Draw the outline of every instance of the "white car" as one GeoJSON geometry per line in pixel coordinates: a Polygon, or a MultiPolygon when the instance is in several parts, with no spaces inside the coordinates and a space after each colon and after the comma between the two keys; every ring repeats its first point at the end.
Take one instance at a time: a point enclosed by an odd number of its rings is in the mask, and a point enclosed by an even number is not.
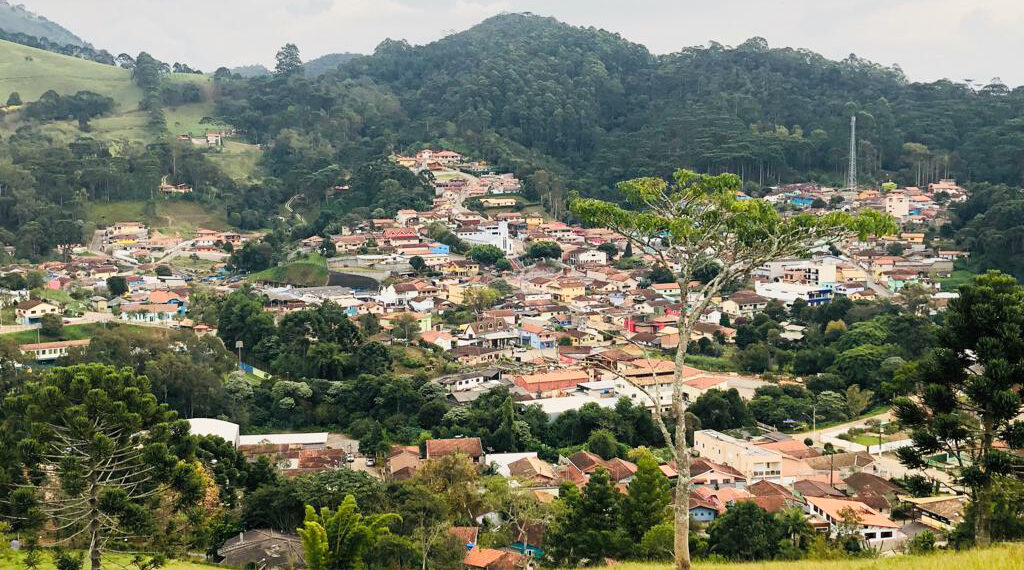
{"type": "Polygon", "coordinates": [[[372,458],[367,458],[366,462],[366,466],[371,467],[375,466],[375,462],[374,458],[370,457],[372,458]]]}

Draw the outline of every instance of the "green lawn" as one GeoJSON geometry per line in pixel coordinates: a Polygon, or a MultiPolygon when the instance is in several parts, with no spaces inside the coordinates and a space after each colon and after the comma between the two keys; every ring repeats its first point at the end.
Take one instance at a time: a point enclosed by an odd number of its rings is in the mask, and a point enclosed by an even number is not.
{"type": "Polygon", "coordinates": [[[33,292],[42,299],[57,302],[76,311],[81,311],[85,309],[85,303],[71,297],[71,295],[65,291],[61,290],[45,289],[38,289],[33,292]]]}
{"type": "Polygon", "coordinates": [[[136,109],[143,93],[132,81],[128,70],[49,52],[5,41],[0,41],[0,83],[5,94],[16,90],[25,102],[37,100],[44,92],[52,89],[60,94],[73,94],[82,90],[88,90],[114,99],[119,113],[136,109]]]}
{"type": "Polygon", "coordinates": [[[214,163],[221,168],[223,172],[235,180],[244,181],[251,180],[255,177],[261,152],[257,146],[236,141],[226,140],[221,150],[217,152],[211,152],[206,156],[214,163]]]}
{"type": "Polygon", "coordinates": [[[954,270],[949,278],[940,279],[941,289],[943,291],[955,291],[960,286],[970,281],[976,274],[970,271],[964,270],[954,270]]]}
{"type": "Polygon", "coordinates": [[[56,336],[51,336],[43,334],[37,329],[24,331],[2,335],[2,337],[14,339],[19,344],[42,342],[48,342],[64,340],[75,340],[87,338],[91,338],[96,332],[106,327],[101,323],[87,323],[89,324],[71,325],[63,327],[60,334],[56,336]]]}
{"type": "Polygon", "coordinates": [[[212,208],[189,200],[166,198],[161,197],[157,202],[155,215],[147,215],[144,201],[91,202],[88,207],[88,219],[98,227],[104,227],[120,221],[139,221],[166,234],[177,234],[184,238],[191,237],[195,229],[199,227],[216,230],[223,230],[229,228],[224,211],[220,208],[212,208]]]}
{"type": "MultiPolygon", "coordinates": [[[[212,564],[204,564],[181,560],[169,560],[160,570],[211,570],[217,568],[224,570],[223,566],[212,564]]],[[[103,567],[118,570],[136,568],[131,563],[132,556],[121,554],[110,554],[103,558],[103,567]]],[[[22,556],[9,559],[0,558],[0,570],[23,570],[27,568],[21,562],[22,556]]],[[[39,570],[56,570],[53,558],[48,552],[44,552],[41,562],[38,566],[39,570]]],[[[84,569],[89,569],[89,561],[85,559],[84,569]]]]}
{"type": "Polygon", "coordinates": [[[249,276],[249,280],[256,282],[286,283],[298,286],[325,286],[328,278],[327,260],[318,254],[310,254],[308,257],[282,265],[277,266],[249,276]]]}

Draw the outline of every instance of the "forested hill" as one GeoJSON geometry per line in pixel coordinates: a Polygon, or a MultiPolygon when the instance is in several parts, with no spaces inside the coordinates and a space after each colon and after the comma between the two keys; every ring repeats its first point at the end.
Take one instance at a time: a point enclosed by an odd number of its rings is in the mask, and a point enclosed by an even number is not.
{"type": "Polygon", "coordinates": [[[664,174],[681,165],[711,172],[729,170],[742,174],[750,186],[812,178],[839,183],[845,176],[850,115],[858,116],[860,180],[887,180],[917,185],[942,176],[1020,184],[1024,152],[1024,89],[992,84],[976,89],[949,81],[910,83],[898,68],[880,66],[854,56],[836,62],[806,50],[770,47],[759,37],[732,48],[714,44],[659,56],[612,33],[527,14],[496,15],[471,29],[421,47],[387,39],[369,56],[357,58],[320,77],[281,76],[252,79],[230,91],[220,110],[230,120],[264,142],[291,128],[269,160],[285,159],[288,166],[313,171],[333,160],[349,166],[367,156],[442,142],[528,174],[536,168],[548,169],[573,185],[595,191],[629,175],[664,174]]]}
{"type": "Polygon", "coordinates": [[[6,0],[0,0],[0,29],[10,34],[23,34],[40,38],[45,38],[51,42],[58,44],[72,45],[79,47],[86,47],[90,45],[73,33],[60,25],[25,9],[23,5],[14,5],[6,0]]]}

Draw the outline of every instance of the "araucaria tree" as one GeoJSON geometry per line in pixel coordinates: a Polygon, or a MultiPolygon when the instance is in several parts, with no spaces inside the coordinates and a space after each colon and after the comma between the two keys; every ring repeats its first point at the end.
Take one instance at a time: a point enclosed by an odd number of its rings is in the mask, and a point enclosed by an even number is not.
{"type": "MultiPolygon", "coordinates": [[[[677,324],[680,339],[689,339],[695,324],[710,302],[727,284],[747,279],[754,269],[773,259],[805,253],[809,247],[855,235],[864,237],[894,232],[897,226],[888,215],[869,210],[856,215],[833,211],[818,217],[805,213],[784,217],[764,200],[739,198],[740,178],[731,174],[709,176],[678,169],[671,183],[659,178],[640,178],[622,182],[617,186],[625,199],[622,204],[593,199],[573,197],[570,210],[587,224],[609,228],[622,234],[642,252],[672,271],[688,309],[680,313],[677,324]],[[717,266],[718,273],[705,283],[696,284],[698,272],[717,266]]],[[[676,421],[673,435],[660,413],[656,420],[679,468],[679,480],[676,497],[686,497],[689,489],[689,456],[685,434],[685,421],[676,421]]],[[[689,570],[689,516],[687,500],[677,500],[674,509],[676,565],[679,570],[689,570]]],[[[670,413],[676,419],[685,417],[686,409],[683,393],[683,370],[687,343],[680,341],[676,354],[670,413]]],[[[660,403],[660,394],[646,392],[651,401],[660,403]]]]}
{"type": "Polygon", "coordinates": [[[939,347],[932,350],[914,371],[918,395],[896,400],[896,415],[902,424],[910,429],[914,446],[902,448],[897,452],[902,462],[910,468],[925,468],[927,456],[944,452],[958,465],[957,482],[970,490],[974,501],[974,534],[977,545],[987,546],[991,540],[993,485],[998,477],[1010,475],[1013,468],[1013,455],[995,445],[1000,441],[1012,450],[1024,448],[1024,421],[1017,420],[1024,411],[1021,386],[1024,373],[1024,290],[1012,276],[992,271],[959,288],[961,297],[950,302],[945,323],[941,330],[939,347]]]}
{"type": "Polygon", "coordinates": [[[131,544],[134,551],[143,550],[161,534],[155,512],[177,509],[201,499],[203,483],[192,464],[181,460],[170,451],[170,443],[187,438],[187,423],[175,420],[175,413],[157,402],[145,377],[136,376],[130,369],[91,364],[55,369],[4,402],[3,430],[18,435],[17,458],[25,475],[18,488],[20,511],[11,513],[15,521],[23,522],[22,531],[51,531],[56,543],[86,549],[92,570],[101,570],[105,552],[116,545],[131,544]]]}

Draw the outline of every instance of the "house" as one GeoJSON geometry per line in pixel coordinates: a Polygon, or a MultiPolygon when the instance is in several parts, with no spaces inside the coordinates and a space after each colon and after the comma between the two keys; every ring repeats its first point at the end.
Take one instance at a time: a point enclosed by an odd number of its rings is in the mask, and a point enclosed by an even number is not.
{"type": "Polygon", "coordinates": [[[516,197],[501,197],[493,196],[489,197],[480,198],[482,205],[487,208],[496,207],[514,207],[519,203],[516,197]]]}
{"type": "Polygon", "coordinates": [[[557,370],[532,374],[518,375],[512,377],[513,383],[532,394],[537,393],[547,393],[556,392],[573,388],[580,384],[590,380],[589,374],[585,370],[571,369],[557,370]]]}
{"type": "Polygon", "coordinates": [[[900,496],[899,500],[911,503],[915,520],[930,528],[944,533],[952,530],[959,524],[963,522],[966,505],[969,503],[969,497],[962,495],[955,496],[938,496],[918,498],[907,496],[900,496]]]}
{"type": "Polygon", "coordinates": [[[780,479],[782,474],[782,465],[783,459],[780,453],[760,448],[748,442],[740,440],[713,430],[700,430],[694,433],[694,442],[693,449],[698,452],[700,456],[731,467],[743,474],[747,481],[756,481],[764,479],[780,479]]]}
{"type": "Polygon", "coordinates": [[[805,511],[814,518],[827,522],[830,526],[830,532],[837,532],[841,525],[851,522],[855,522],[860,533],[868,543],[875,543],[902,538],[898,524],[867,505],[856,500],[825,497],[806,497],[806,503],[805,511]]]}
{"type": "Polygon", "coordinates": [[[386,473],[389,479],[398,481],[411,479],[419,468],[422,462],[420,458],[420,452],[418,446],[394,446],[389,454],[386,464],[386,473]]]}
{"type": "Polygon", "coordinates": [[[735,293],[726,300],[721,303],[722,311],[726,314],[733,317],[742,317],[750,319],[763,310],[767,305],[769,299],[749,290],[742,290],[735,293]]]}
{"type": "Polygon", "coordinates": [[[30,355],[38,362],[49,362],[68,355],[69,349],[80,348],[84,348],[90,344],[90,339],[82,339],[78,340],[72,340],[49,342],[23,344],[19,346],[20,352],[24,355],[30,355]]]}
{"type": "Polygon", "coordinates": [[[454,526],[449,528],[449,534],[459,539],[461,544],[465,545],[466,549],[472,549],[479,543],[479,527],[468,527],[454,526]]]}
{"type": "Polygon", "coordinates": [[[797,298],[802,298],[811,306],[827,303],[832,299],[833,293],[831,288],[823,286],[798,283],[775,282],[771,283],[763,282],[755,282],[755,294],[782,302],[789,308],[797,298]]]}
{"type": "Polygon", "coordinates": [[[490,381],[501,380],[502,372],[500,368],[490,368],[479,370],[456,374],[442,377],[437,379],[436,382],[447,388],[449,392],[454,392],[472,389],[486,382],[490,381]]]}
{"type": "Polygon", "coordinates": [[[121,319],[128,322],[145,323],[168,323],[174,320],[174,318],[180,314],[181,309],[178,305],[174,304],[132,303],[121,305],[121,319]]]}
{"type": "Polygon", "coordinates": [[[691,485],[705,485],[717,488],[726,486],[745,487],[747,478],[739,471],[727,465],[716,463],[704,457],[697,457],[690,460],[691,485]]]}
{"type": "Polygon", "coordinates": [[[461,364],[471,366],[494,363],[504,358],[510,358],[512,353],[510,348],[487,347],[470,345],[456,347],[450,350],[449,354],[461,364]]]}
{"type": "Polygon", "coordinates": [[[479,463],[483,454],[481,439],[478,437],[456,437],[458,438],[440,439],[431,439],[426,441],[426,458],[429,459],[460,453],[466,455],[475,462],[479,463]]]}
{"type": "Polygon", "coordinates": [[[43,316],[50,314],[56,315],[60,313],[59,307],[54,304],[39,300],[29,300],[18,303],[15,308],[16,321],[21,324],[35,324],[40,323],[43,316]]]}
{"type": "Polygon", "coordinates": [[[554,331],[550,330],[539,324],[524,322],[519,325],[520,344],[535,349],[542,350],[555,348],[557,340],[557,336],[554,331]]]}
{"type": "Polygon", "coordinates": [[[509,550],[505,550],[479,547],[475,547],[466,553],[463,563],[468,568],[472,568],[488,570],[512,570],[525,567],[527,562],[526,557],[520,553],[509,550]]]}
{"type": "Polygon", "coordinates": [[[689,512],[692,519],[698,522],[708,523],[713,521],[718,515],[718,510],[715,505],[701,497],[700,495],[691,491],[689,501],[689,512]]]}
{"type": "Polygon", "coordinates": [[[225,542],[217,552],[218,556],[222,558],[221,565],[237,568],[285,569],[305,567],[304,551],[300,537],[292,534],[286,534],[270,529],[258,529],[245,531],[225,542]]]}

